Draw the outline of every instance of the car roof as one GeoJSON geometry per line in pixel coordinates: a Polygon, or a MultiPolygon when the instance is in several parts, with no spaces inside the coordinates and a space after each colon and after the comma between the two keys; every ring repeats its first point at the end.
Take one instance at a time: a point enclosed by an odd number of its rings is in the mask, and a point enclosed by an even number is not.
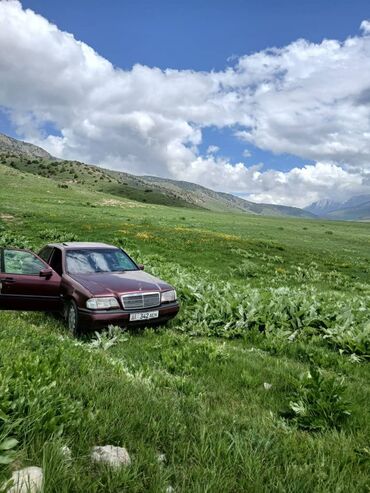
{"type": "Polygon", "coordinates": [[[59,249],[72,249],[81,248],[86,249],[107,248],[112,248],[116,249],[117,247],[105,243],[95,242],[65,242],[61,243],[50,243],[46,246],[61,248],[59,249]]]}

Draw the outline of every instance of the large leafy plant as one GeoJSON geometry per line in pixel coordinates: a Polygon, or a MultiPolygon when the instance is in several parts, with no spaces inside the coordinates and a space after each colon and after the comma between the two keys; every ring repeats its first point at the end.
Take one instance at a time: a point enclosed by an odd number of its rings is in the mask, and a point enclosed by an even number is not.
{"type": "Polygon", "coordinates": [[[311,365],[309,372],[301,377],[298,383],[290,401],[288,410],[283,412],[283,416],[299,427],[298,428],[308,431],[323,431],[329,428],[340,428],[345,422],[351,414],[349,406],[344,397],[345,389],[343,380],[332,376],[324,376],[322,370],[315,366],[311,365]]]}
{"type": "Polygon", "coordinates": [[[198,268],[183,268],[177,265],[163,262],[157,257],[142,258],[144,262],[155,275],[159,275],[173,283],[177,288],[182,304],[180,315],[175,323],[179,330],[195,335],[215,336],[228,338],[243,337],[254,331],[260,332],[272,341],[276,339],[280,343],[289,344],[302,338],[314,337],[342,352],[359,355],[363,358],[369,358],[370,330],[370,302],[368,297],[355,293],[351,294],[332,291],[321,291],[310,284],[299,289],[286,286],[277,288],[257,288],[235,282],[218,279],[207,272],[198,268]]]}

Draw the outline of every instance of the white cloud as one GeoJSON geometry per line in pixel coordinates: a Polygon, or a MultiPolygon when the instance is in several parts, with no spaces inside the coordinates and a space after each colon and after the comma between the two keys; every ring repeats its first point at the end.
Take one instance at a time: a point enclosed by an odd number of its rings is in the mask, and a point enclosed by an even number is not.
{"type": "Polygon", "coordinates": [[[360,29],[366,34],[370,34],[370,21],[368,20],[364,20],[361,22],[360,29]]]}
{"type": "MultiPolygon", "coordinates": [[[[272,203],[302,207],[323,197],[345,200],[356,194],[360,194],[365,190],[364,183],[366,176],[345,170],[333,163],[327,162],[318,162],[313,165],[307,165],[302,168],[294,168],[287,172],[271,170],[261,172],[262,165],[247,167],[241,163],[233,166],[221,159],[211,160],[198,158],[184,174],[178,177],[183,180],[188,180],[226,191],[237,193],[248,200],[259,202],[272,203]]],[[[370,192],[369,185],[366,189],[370,192]]]]}
{"type": "Polygon", "coordinates": [[[335,41],[325,40],[319,45],[300,40],[282,49],[276,49],[241,58],[238,67],[240,73],[252,78],[255,88],[250,96],[253,100],[253,125],[248,129],[239,131],[239,137],[261,148],[278,153],[290,153],[304,158],[318,160],[333,160],[343,165],[362,165],[369,166],[370,148],[370,38],[350,38],[343,43],[335,41]]]}
{"type": "Polygon", "coordinates": [[[282,48],[275,48],[239,58],[236,65],[219,72],[198,72],[187,70],[163,70],[136,65],[129,71],[119,70],[89,47],[30,10],[24,10],[19,2],[3,0],[0,5],[0,105],[8,109],[18,130],[27,139],[46,148],[56,156],[78,159],[136,173],[154,174],[193,181],[221,190],[250,194],[253,199],[301,205],[320,198],[337,194],[349,195],[369,189],[370,153],[370,52],[369,21],[363,21],[361,28],[364,35],[350,38],[343,42],[328,40],[315,44],[300,40],[282,48]],[[199,151],[203,127],[231,128],[239,139],[274,153],[289,153],[318,163],[286,172],[261,171],[261,166],[245,167],[243,163],[232,164],[225,159],[217,156],[218,146],[210,146],[203,157],[199,151]],[[44,135],[43,129],[45,122],[51,122],[60,132],[60,136],[44,135]]]}
{"type": "Polygon", "coordinates": [[[286,205],[299,206],[303,207],[309,203],[319,200],[323,197],[344,201],[357,194],[361,194],[363,190],[363,177],[357,174],[349,173],[333,163],[323,162],[319,162],[314,165],[308,165],[302,168],[294,168],[286,173],[274,171],[265,172],[259,176],[259,182],[255,192],[248,196],[250,200],[258,202],[273,202],[279,204],[286,205]]]}
{"type": "Polygon", "coordinates": [[[209,145],[211,146],[208,146],[206,153],[208,155],[216,154],[220,149],[218,146],[214,145],[209,145]]]}

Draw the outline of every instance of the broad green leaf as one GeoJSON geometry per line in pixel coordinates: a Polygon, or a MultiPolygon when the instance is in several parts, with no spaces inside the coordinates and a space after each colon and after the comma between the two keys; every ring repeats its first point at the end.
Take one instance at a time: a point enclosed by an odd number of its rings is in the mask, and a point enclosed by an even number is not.
{"type": "Polygon", "coordinates": [[[9,450],[13,448],[18,444],[18,440],[17,440],[13,438],[9,438],[0,443],[0,450],[9,450]]]}

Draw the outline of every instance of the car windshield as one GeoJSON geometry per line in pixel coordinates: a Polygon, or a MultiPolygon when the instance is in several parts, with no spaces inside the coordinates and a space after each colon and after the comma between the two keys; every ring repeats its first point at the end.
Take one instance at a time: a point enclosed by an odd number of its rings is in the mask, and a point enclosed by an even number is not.
{"type": "Polygon", "coordinates": [[[119,272],[138,269],[132,260],[120,249],[78,249],[74,250],[66,250],[66,264],[67,272],[71,274],[83,274],[105,272],[119,272]]]}

